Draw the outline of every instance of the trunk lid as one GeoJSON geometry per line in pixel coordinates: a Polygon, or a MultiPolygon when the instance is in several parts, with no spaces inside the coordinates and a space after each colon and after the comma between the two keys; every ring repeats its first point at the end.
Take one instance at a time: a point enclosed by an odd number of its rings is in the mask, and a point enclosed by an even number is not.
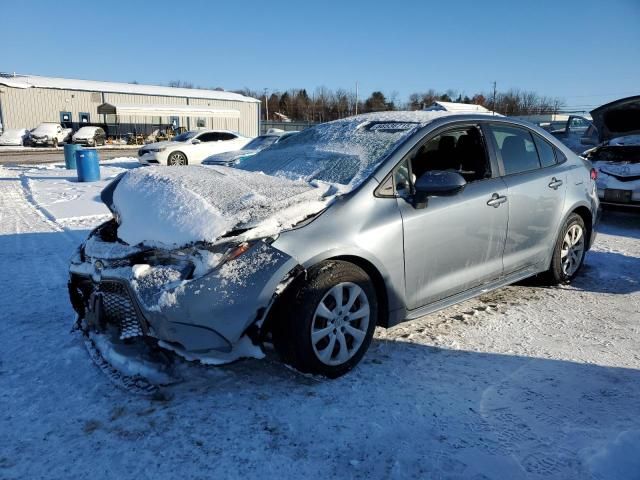
{"type": "Polygon", "coordinates": [[[594,124],[597,129],[600,143],[618,137],[640,134],[640,96],[634,96],[621,99],[601,106],[591,111],[594,124]]]}

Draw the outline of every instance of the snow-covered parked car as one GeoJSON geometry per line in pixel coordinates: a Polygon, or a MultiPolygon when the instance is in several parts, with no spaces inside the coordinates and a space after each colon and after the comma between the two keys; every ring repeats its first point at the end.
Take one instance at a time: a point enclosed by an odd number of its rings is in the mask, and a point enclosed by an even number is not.
{"type": "Polygon", "coordinates": [[[252,140],[240,150],[212,155],[202,161],[202,165],[216,165],[237,166],[244,160],[275,144],[288,138],[299,132],[297,131],[273,131],[257,137],[252,140]]]}
{"type": "Polygon", "coordinates": [[[206,158],[214,154],[239,150],[252,140],[235,132],[223,130],[191,130],[178,135],[171,140],[149,144],[139,149],[138,154],[139,162],[143,164],[155,164],[175,166],[199,164],[206,158]]]}
{"type": "Polygon", "coordinates": [[[95,126],[86,126],[81,128],[73,134],[72,138],[72,142],[75,144],[91,146],[105,145],[106,139],[106,134],[103,128],[95,126]]]}
{"type": "Polygon", "coordinates": [[[30,135],[29,130],[25,129],[6,129],[0,136],[0,146],[25,146],[29,144],[30,135]]]}
{"type": "Polygon", "coordinates": [[[102,199],[113,213],[113,219],[95,229],[71,259],[69,293],[81,329],[90,336],[115,343],[138,336],[189,358],[213,361],[221,355],[227,360],[248,355],[261,356],[261,346],[272,343],[285,361],[301,371],[333,377],[344,374],[359,362],[370,344],[376,325],[389,327],[542,272],[550,283],[566,283],[576,276],[595,237],[598,201],[590,163],[580,158],[546,132],[526,122],[484,115],[457,115],[446,112],[381,112],[348,118],[312,127],[245,160],[238,169],[224,166],[134,169],[116,179],[102,193],[102,199]]]}
{"type": "Polygon", "coordinates": [[[71,140],[72,132],[72,128],[63,128],[60,124],[52,122],[46,122],[39,125],[34,129],[30,131],[30,136],[32,145],[54,146],[58,146],[71,140]]]}
{"type": "Polygon", "coordinates": [[[598,172],[597,184],[598,194],[602,203],[608,204],[640,207],[640,96],[634,96],[618,100],[602,106],[591,112],[600,142],[598,146],[583,153],[584,157],[591,161],[598,172]]]}

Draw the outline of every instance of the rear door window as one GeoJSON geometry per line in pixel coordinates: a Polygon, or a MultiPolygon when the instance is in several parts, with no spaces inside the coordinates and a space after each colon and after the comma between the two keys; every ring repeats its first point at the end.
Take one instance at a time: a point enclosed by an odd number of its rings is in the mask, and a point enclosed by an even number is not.
{"type": "Polygon", "coordinates": [[[527,129],[511,126],[496,124],[490,124],[489,128],[494,139],[499,154],[502,160],[505,175],[510,175],[535,170],[540,168],[540,164],[536,147],[532,135],[527,129]]]}
{"type": "Polygon", "coordinates": [[[219,140],[217,132],[208,132],[200,135],[196,138],[202,142],[210,142],[219,140]]]}

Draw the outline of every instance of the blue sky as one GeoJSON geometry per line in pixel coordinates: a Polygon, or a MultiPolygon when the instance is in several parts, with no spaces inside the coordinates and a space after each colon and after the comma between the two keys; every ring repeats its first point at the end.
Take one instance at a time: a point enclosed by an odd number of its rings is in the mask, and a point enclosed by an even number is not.
{"type": "Polygon", "coordinates": [[[266,1],[219,2],[211,1],[97,2],[56,0],[50,1],[9,2],[3,5],[0,34],[0,71],[101,80],[162,84],[179,79],[207,87],[267,89],[306,88],[310,91],[319,86],[353,89],[358,80],[362,96],[379,89],[388,94],[395,91],[401,101],[414,91],[453,89],[468,94],[490,90],[494,79],[500,91],[514,87],[563,98],[568,106],[593,106],[620,97],[640,93],[640,0],[436,1],[303,1],[290,2],[266,1]]]}

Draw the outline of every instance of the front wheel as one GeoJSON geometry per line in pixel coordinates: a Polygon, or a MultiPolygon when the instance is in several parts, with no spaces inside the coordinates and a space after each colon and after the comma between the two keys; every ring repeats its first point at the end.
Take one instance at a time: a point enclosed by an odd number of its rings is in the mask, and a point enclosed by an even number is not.
{"type": "Polygon", "coordinates": [[[331,378],[336,378],[348,372],[361,360],[369,346],[375,329],[378,314],[377,301],[374,285],[365,271],[353,264],[342,261],[329,261],[310,269],[305,283],[299,287],[297,291],[283,300],[290,303],[283,306],[283,318],[279,319],[274,331],[274,343],[283,360],[302,372],[321,375],[331,378]]]}
{"type": "Polygon", "coordinates": [[[586,251],[586,235],[587,231],[585,227],[584,221],[580,215],[573,213],[569,217],[563,226],[558,237],[555,247],[550,267],[545,276],[549,283],[554,284],[559,284],[568,283],[577,275],[583,264],[586,251]]]}
{"type": "Polygon", "coordinates": [[[183,166],[188,164],[188,162],[186,156],[181,152],[173,152],[169,154],[167,162],[169,166],[183,166]]]}

